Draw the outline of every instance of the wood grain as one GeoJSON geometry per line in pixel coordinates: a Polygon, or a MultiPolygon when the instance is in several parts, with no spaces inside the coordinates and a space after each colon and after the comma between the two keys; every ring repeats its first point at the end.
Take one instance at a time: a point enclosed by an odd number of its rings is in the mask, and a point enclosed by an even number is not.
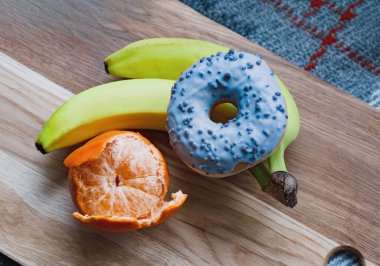
{"type": "MultiPolygon", "coordinates": [[[[289,169],[299,180],[299,203],[295,209],[288,209],[273,201],[261,191],[252,177],[246,173],[213,183],[226,184],[243,193],[256,196],[270,205],[330,239],[358,248],[366,258],[376,262],[380,261],[380,153],[380,113],[368,106],[276,56],[259,46],[202,16],[191,9],[176,1],[90,1],[50,1],[30,2],[5,0],[0,2],[0,49],[20,61],[75,93],[84,89],[113,79],[104,73],[102,62],[106,55],[134,40],[150,37],[187,37],[208,40],[264,55],[266,60],[293,93],[300,109],[302,126],[300,136],[287,152],[287,164],[289,169]]],[[[49,97],[40,98],[29,93],[27,97],[33,97],[26,104],[40,103],[35,111],[29,110],[28,115],[36,124],[27,131],[28,135],[16,126],[24,122],[19,114],[19,121],[11,121],[13,133],[8,132],[9,143],[1,146],[9,152],[14,152],[11,145],[15,140],[31,147],[33,138],[53,107],[62,99],[49,92],[49,97]]],[[[244,252],[236,254],[227,248],[231,243],[226,240],[226,246],[220,241],[212,246],[221,251],[217,257],[229,251],[237,258],[250,258],[251,247],[244,247],[244,252]]],[[[201,189],[199,184],[189,184],[187,193],[196,195],[198,205],[191,203],[186,208],[199,207],[203,193],[209,193],[208,188],[201,189]]],[[[214,228],[208,224],[204,214],[199,218],[191,218],[194,223],[202,223],[198,233],[208,235],[214,228]]],[[[159,133],[149,132],[160,148],[167,147],[167,138],[159,133]]],[[[174,178],[180,182],[189,182],[182,177],[191,175],[185,168],[182,173],[174,168],[174,178]]],[[[2,110],[11,109],[15,106],[24,107],[15,101],[2,110]]],[[[44,165],[45,158],[32,163],[44,165]]],[[[29,156],[20,154],[26,158],[34,158],[31,148],[29,156]]],[[[178,215],[180,220],[186,209],[178,215]]]]}
{"type": "Polygon", "coordinates": [[[129,263],[149,263],[185,265],[190,264],[217,264],[236,265],[254,263],[272,265],[284,264],[293,265],[321,265],[329,251],[339,244],[319,234],[226,180],[207,179],[188,170],[176,157],[168,146],[156,143],[167,159],[172,177],[172,190],[180,188],[190,194],[190,198],[181,212],[166,223],[152,229],[122,234],[111,234],[95,232],[75,222],[70,215],[75,209],[71,202],[67,188],[66,179],[67,171],[62,164],[62,159],[68,152],[61,151],[45,156],[38,153],[33,145],[33,137],[37,134],[42,122],[61,104],[72,95],[67,91],[8,57],[0,53],[1,129],[0,160],[1,164],[0,203],[0,250],[23,263],[32,263],[48,265],[52,261],[73,264],[92,264],[119,263],[125,261],[129,263]]]}

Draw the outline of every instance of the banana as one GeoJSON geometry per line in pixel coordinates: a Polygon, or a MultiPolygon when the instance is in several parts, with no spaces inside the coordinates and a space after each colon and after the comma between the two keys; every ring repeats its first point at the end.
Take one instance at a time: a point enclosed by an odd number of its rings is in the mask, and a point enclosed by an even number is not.
{"type": "MultiPolygon", "coordinates": [[[[217,52],[227,52],[229,48],[216,44],[208,42],[190,39],[166,38],[154,38],[135,42],[117,51],[106,58],[104,62],[105,66],[107,72],[116,76],[128,78],[164,78],[177,79],[184,70],[202,57],[206,57],[217,52]]],[[[292,96],[280,79],[276,78],[278,82],[286,100],[289,119],[286,131],[280,146],[269,158],[269,172],[265,164],[260,164],[250,169],[257,179],[262,188],[286,205],[292,207],[296,204],[297,180],[287,171],[284,158],[284,151],[296,138],[300,129],[300,120],[297,106],[292,96]],[[268,178],[271,174],[272,178],[268,178]]]]}
{"type": "Polygon", "coordinates": [[[107,73],[120,77],[129,78],[153,78],[170,79],[174,80],[178,79],[181,73],[202,57],[208,56],[217,52],[227,52],[229,49],[223,46],[208,42],[193,39],[171,38],[154,38],[152,39],[147,39],[134,42],[108,56],[104,61],[105,69],[107,73]]]}
{"type": "Polygon", "coordinates": [[[108,130],[117,129],[152,129],[165,131],[165,123],[167,108],[170,96],[170,91],[175,81],[160,79],[141,79],[139,80],[125,80],[112,82],[91,88],[80,93],[74,96],[57,109],[48,120],[35,140],[35,144],[38,150],[45,154],[57,149],[77,144],[108,130]]]}

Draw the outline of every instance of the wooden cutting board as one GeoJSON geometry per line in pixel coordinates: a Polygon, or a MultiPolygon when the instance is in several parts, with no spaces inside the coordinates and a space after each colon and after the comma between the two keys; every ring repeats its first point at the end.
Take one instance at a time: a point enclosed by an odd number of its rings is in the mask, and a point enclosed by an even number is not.
{"type": "Polygon", "coordinates": [[[106,263],[197,264],[255,264],[322,265],[326,254],[336,245],[345,244],[358,248],[366,259],[376,263],[380,260],[380,112],[327,84],[251,42],[204,17],[177,1],[76,1],[41,3],[10,1],[0,1],[0,49],[19,61],[67,88],[70,92],[55,84],[5,55],[0,54],[0,174],[0,251],[21,262],[29,264],[102,264],[106,263]],[[44,156],[35,151],[33,141],[39,130],[54,109],[74,93],[113,79],[104,73],[102,61],[106,55],[132,41],[143,38],[164,36],[198,38],[217,42],[248,51],[263,54],[268,63],[291,90],[300,108],[302,127],[300,136],[287,152],[288,169],[299,179],[299,202],[295,209],[288,209],[261,192],[253,177],[247,172],[221,180],[206,179],[191,172],[171,153],[165,133],[144,132],[164,154],[170,166],[173,192],[180,189],[191,195],[181,212],[167,222],[152,229],[123,234],[108,234],[95,232],[76,223],[69,215],[74,209],[66,188],[66,171],[61,162],[71,149],[60,151],[44,156]]]}
{"type": "MultiPolygon", "coordinates": [[[[164,224],[157,227],[136,232],[112,234],[95,232],[75,222],[69,215],[75,210],[68,193],[66,181],[67,170],[62,164],[62,160],[68,151],[60,151],[44,156],[35,150],[33,140],[42,124],[57,107],[73,94],[0,52],[1,128],[1,144],[0,159],[1,165],[0,204],[0,250],[11,257],[23,263],[48,264],[53,261],[64,264],[90,264],[121,263],[125,261],[132,263],[142,263],[197,264],[222,263],[227,265],[244,263],[304,265],[309,264],[322,265],[326,256],[338,243],[316,232],[264,202],[257,195],[243,190],[227,180],[214,180],[199,176],[190,171],[178,160],[166,143],[164,136],[158,136],[151,138],[167,159],[169,166],[174,190],[180,188],[191,196],[179,214],[164,224]]],[[[239,175],[254,180],[248,173],[239,175]]]]}

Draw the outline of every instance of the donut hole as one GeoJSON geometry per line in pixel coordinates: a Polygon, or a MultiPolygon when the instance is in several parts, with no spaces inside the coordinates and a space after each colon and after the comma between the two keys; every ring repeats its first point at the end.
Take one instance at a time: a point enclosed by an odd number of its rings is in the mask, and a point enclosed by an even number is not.
{"type": "Polygon", "coordinates": [[[232,102],[227,102],[223,101],[225,102],[219,102],[215,103],[211,109],[209,116],[212,121],[216,123],[222,123],[224,124],[233,119],[237,116],[239,110],[238,109],[236,105],[232,102]]]}

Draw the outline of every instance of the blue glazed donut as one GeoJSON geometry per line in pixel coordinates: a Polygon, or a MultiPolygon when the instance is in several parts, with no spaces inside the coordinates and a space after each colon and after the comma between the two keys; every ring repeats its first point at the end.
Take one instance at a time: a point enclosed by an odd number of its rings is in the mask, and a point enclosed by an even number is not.
{"type": "Polygon", "coordinates": [[[186,70],[172,88],[171,99],[168,107],[167,126],[171,145],[180,158],[189,166],[201,174],[216,177],[221,177],[231,175],[252,166],[266,158],[279,144],[285,131],[287,120],[285,100],[282,94],[272,71],[262,59],[262,57],[244,52],[236,52],[231,49],[227,54],[219,53],[202,59],[186,70]],[[239,108],[237,116],[226,123],[216,123],[210,119],[210,113],[214,105],[223,102],[230,102],[239,108]]]}

